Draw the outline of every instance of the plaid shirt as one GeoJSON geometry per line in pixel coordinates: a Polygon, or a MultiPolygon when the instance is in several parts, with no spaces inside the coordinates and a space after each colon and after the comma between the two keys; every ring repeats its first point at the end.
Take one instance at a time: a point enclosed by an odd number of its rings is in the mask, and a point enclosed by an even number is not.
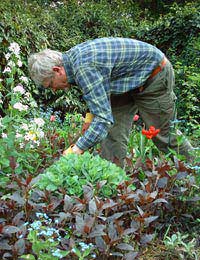
{"type": "Polygon", "coordinates": [[[86,102],[91,113],[95,115],[95,116],[89,128],[82,137],[79,138],[76,144],[81,150],[86,150],[98,143],[107,136],[108,131],[114,122],[110,102],[110,95],[124,93],[143,85],[148,78],[155,67],[160,63],[164,56],[164,54],[157,48],[149,44],[137,40],[124,38],[101,38],[84,42],[75,46],[65,53],[63,55],[64,66],[69,83],[78,85],[81,89],[83,93],[83,97],[86,102]]]}

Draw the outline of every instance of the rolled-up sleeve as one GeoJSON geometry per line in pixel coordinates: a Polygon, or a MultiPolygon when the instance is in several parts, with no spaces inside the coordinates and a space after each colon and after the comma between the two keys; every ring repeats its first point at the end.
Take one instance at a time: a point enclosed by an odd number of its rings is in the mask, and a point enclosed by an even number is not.
{"type": "Polygon", "coordinates": [[[87,67],[82,67],[77,70],[76,77],[77,84],[80,86],[83,92],[83,97],[87,104],[90,111],[94,116],[94,118],[90,126],[83,136],[79,138],[76,144],[80,149],[85,150],[91,147],[100,142],[106,137],[109,129],[113,123],[113,119],[111,107],[109,97],[107,93],[106,94],[106,89],[109,89],[109,79],[102,76],[101,72],[93,66],[85,66],[87,67]]]}

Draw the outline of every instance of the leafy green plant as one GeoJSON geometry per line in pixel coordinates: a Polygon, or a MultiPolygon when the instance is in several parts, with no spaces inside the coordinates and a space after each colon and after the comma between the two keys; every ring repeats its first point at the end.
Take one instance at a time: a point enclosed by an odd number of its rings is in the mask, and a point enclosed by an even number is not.
{"type": "Polygon", "coordinates": [[[158,154],[158,150],[156,146],[154,144],[151,138],[149,139],[145,137],[142,133],[142,129],[141,128],[133,127],[131,134],[130,134],[128,147],[130,152],[134,157],[136,159],[140,158],[143,161],[147,158],[153,159],[154,156],[158,154]]]}
{"type": "Polygon", "coordinates": [[[103,196],[107,197],[112,195],[116,193],[116,189],[117,185],[121,182],[129,179],[125,172],[120,168],[108,161],[103,159],[98,156],[92,156],[89,152],[85,152],[83,155],[71,154],[62,157],[45,171],[46,172],[40,175],[40,180],[38,184],[39,188],[53,191],[61,189],[65,189],[68,195],[75,195],[79,197],[83,195],[83,186],[89,184],[96,185],[95,192],[100,192],[103,196]]]}
{"type": "Polygon", "coordinates": [[[62,258],[68,255],[70,251],[64,250],[59,250],[58,246],[61,240],[61,237],[58,230],[56,228],[52,227],[52,219],[50,219],[47,215],[47,214],[40,213],[36,213],[36,214],[39,219],[30,224],[29,223],[25,223],[28,227],[29,232],[27,237],[28,241],[30,241],[32,245],[33,254],[22,255],[20,258],[25,259],[36,260],[34,259],[43,260],[57,260],[62,258]],[[36,256],[37,258],[34,257],[36,256]]]}
{"type": "MultiPolygon", "coordinates": [[[[77,256],[78,256],[78,259],[81,260],[88,259],[86,258],[89,254],[90,255],[91,251],[93,247],[93,244],[89,243],[91,244],[88,245],[83,242],[80,242],[79,245],[80,249],[77,248],[79,247],[74,247],[72,250],[73,253],[77,256]]],[[[96,255],[94,254],[91,255],[94,258],[96,258],[96,255]]]]}
{"type": "Polygon", "coordinates": [[[173,252],[181,258],[179,259],[185,259],[188,257],[193,257],[193,259],[198,260],[198,256],[195,249],[196,239],[194,238],[188,242],[188,241],[186,242],[187,237],[188,239],[188,234],[181,234],[180,232],[176,232],[176,233],[170,236],[167,236],[167,232],[170,230],[168,229],[164,237],[164,238],[163,242],[167,249],[175,251],[173,252]]]}

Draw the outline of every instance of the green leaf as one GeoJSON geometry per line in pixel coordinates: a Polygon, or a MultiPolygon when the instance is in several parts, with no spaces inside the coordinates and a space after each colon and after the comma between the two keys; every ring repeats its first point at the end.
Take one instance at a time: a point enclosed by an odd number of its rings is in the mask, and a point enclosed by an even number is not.
{"type": "Polygon", "coordinates": [[[20,256],[20,258],[25,259],[32,260],[36,260],[36,259],[33,255],[29,254],[25,255],[20,256]]]}

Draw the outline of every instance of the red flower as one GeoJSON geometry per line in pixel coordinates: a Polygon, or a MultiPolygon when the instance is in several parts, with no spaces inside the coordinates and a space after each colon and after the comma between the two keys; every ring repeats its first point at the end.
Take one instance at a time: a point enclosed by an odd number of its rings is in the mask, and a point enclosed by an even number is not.
{"type": "Polygon", "coordinates": [[[138,121],[139,117],[140,116],[136,114],[135,116],[134,114],[133,121],[138,121]]]}
{"type": "Polygon", "coordinates": [[[142,134],[146,136],[148,138],[146,139],[151,139],[157,135],[160,131],[160,129],[156,129],[154,126],[150,126],[149,129],[149,130],[142,129],[142,134]]]}
{"type": "Polygon", "coordinates": [[[52,122],[56,120],[56,116],[55,115],[51,115],[50,120],[52,122]]]}

